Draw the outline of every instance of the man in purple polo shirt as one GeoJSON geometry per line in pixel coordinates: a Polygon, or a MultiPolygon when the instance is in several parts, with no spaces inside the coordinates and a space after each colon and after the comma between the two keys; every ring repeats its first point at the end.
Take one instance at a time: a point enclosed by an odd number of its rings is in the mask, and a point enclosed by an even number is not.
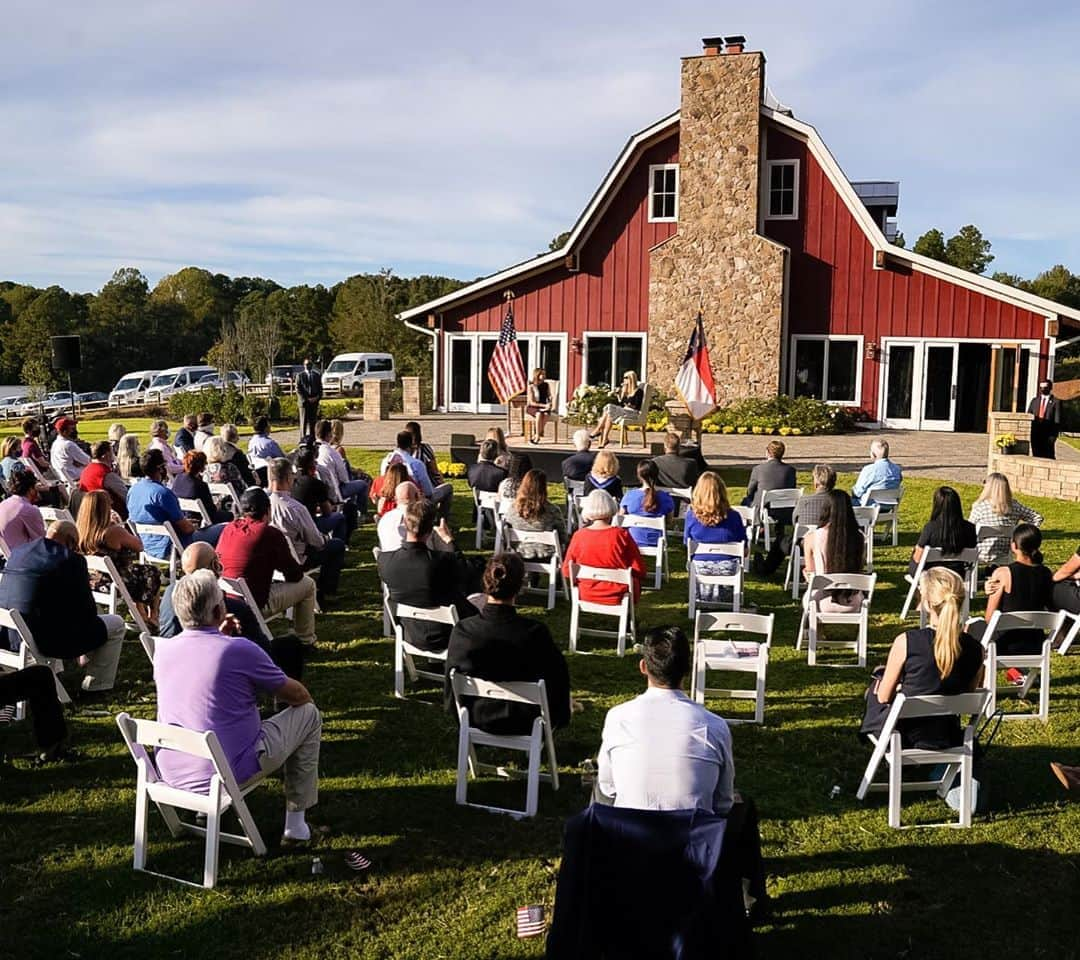
{"type": "MultiPolygon", "coordinates": [[[[312,836],[304,814],[318,800],[318,767],[322,718],[305,686],[287,677],[255,642],[222,633],[219,627],[227,618],[224,597],[214,572],[200,569],[183,577],[174,587],[172,603],[183,630],[178,636],[156,641],[154,675],[158,697],[158,721],[194,731],[215,731],[239,785],[283,767],[287,807],[282,844],[305,843],[312,836]],[[290,706],[264,721],[260,721],[257,700],[259,692],[268,693],[290,706]]],[[[162,749],[158,755],[159,768],[167,782],[179,788],[207,793],[212,772],[210,762],[162,749]]]]}

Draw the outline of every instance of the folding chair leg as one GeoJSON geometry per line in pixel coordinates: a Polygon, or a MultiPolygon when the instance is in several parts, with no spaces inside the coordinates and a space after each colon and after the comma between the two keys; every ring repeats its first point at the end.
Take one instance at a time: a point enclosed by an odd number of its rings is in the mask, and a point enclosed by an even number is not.
{"type": "Polygon", "coordinates": [[[542,722],[538,717],[534,724],[530,747],[525,816],[530,818],[535,816],[538,810],[538,803],[540,772],[540,768],[542,760],[541,749],[542,744],[541,735],[539,727],[542,722]]]}
{"type": "Polygon", "coordinates": [[[205,857],[203,886],[208,889],[212,889],[216,884],[218,864],[221,818],[220,800],[221,796],[221,781],[215,776],[212,781],[209,793],[212,808],[207,815],[205,839],[205,857]]]}
{"type": "Polygon", "coordinates": [[[961,760],[961,795],[959,823],[961,827],[967,828],[971,827],[972,823],[973,765],[973,757],[969,754],[965,754],[961,760]]]}
{"type": "Polygon", "coordinates": [[[395,696],[400,699],[405,699],[404,658],[404,648],[400,638],[395,637],[394,663],[394,688],[395,696]]]}
{"type": "Polygon", "coordinates": [[[458,805],[465,805],[467,801],[467,782],[471,765],[471,746],[469,739],[468,721],[467,717],[460,717],[457,777],[455,800],[458,805]]]}
{"type": "Polygon", "coordinates": [[[147,854],[148,805],[148,796],[145,789],[146,783],[144,768],[140,765],[138,776],[135,810],[133,869],[140,871],[145,869],[147,854]]]}
{"type": "Polygon", "coordinates": [[[902,769],[902,759],[901,738],[899,733],[894,733],[890,739],[889,750],[890,754],[888,804],[888,818],[890,827],[899,829],[901,825],[902,769]]]}
{"type": "MultiPolygon", "coordinates": [[[[764,707],[766,683],[765,668],[762,663],[759,668],[756,678],[755,712],[754,717],[755,723],[763,724],[764,720],[764,707]]],[[[759,650],[759,656],[763,655],[759,650]]]]}

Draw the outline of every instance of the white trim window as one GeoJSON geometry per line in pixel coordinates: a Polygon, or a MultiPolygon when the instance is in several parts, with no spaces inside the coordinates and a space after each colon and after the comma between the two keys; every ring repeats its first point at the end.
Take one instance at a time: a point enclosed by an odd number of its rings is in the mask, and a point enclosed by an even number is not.
{"type": "Polygon", "coordinates": [[[767,186],[766,195],[767,211],[766,220],[797,220],[799,215],[799,161],[795,159],[768,161],[766,170],[767,186]]]}
{"type": "Polygon", "coordinates": [[[649,166],[649,222],[677,222],[678,212],[679,172],[678,164],[655,164],[649,166]]]}
{"type": "Polygon", "coordinates": [[[647,335],[642,333],[632,333],[585,332],[584,337],[584,349],[582,359],[583,383],[590,386],[605,386],[617,390],[626,371],[634,371],[640,383],[646,380],[645,371],[647,360],[647,335]]]}
{"type": "Polygon", "coordinates": [[[810,397],[830,403],[849,406],[861,405],[863,360],[863,336],[794,335],[792,339],[792,354],[789,392],[792,397],[810,397]]]}

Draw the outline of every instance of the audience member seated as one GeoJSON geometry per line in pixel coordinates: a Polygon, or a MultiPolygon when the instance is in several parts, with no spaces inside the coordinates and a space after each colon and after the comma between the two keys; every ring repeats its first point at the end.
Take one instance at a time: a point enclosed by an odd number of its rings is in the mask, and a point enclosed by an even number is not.
{"type": "Polygon", "coordinates": [[[50,463],[57,475],[72,485],[77,484],[82,471],[90,463],[90,457],[76,441],[77,433],[76,421],[68,417],[61,417],[54,423],[57,434],[50,451],[50,463]]]}
{"type": "MultiPolygon", "coordinates": [[[[79,538],[79,552],[86,556],[106,556],[111,559],[141,615],[156,633],[162,575],[160,569],[152,564],[139,562],[139,557],[143,547],[142,541],[123,525],[114,521],[107,494],[103,490],[88,491],[82,498],[77,519],[79,538]]],[[[112,581],[107,573],[95,571],[89,574],[91,586],[96,591],[106,590],[112,581]]]]}
{"type": "Polygon", "coordinates": [[[48,666],[32,665],[19,670],[8,672],[0,672],[0,707],[12,707],[23,701],[28,705],[38,752],[37,762],[42,763],[72,761],[80,759],[79,755],[67,747],[67,730],[52,671],[48,666]]]}
{"type": "MultiPolygon", "coordinates": [[[[434,507],[425,500],[409,501],[404,510],[407,541],[398,549],[381,553],[378,562],[379,576],[388,589],[391,605],[403,604],[424,608],[454,606],[460,620],[474,615],[479,611],[467,597],[477,592],[474,575],[459,551],[453,547],[453,539],[444,522],[436,529],[434,507]],[[426,542],[433,533],[452,549],[447,551],[429,549],[426,542]]],[[[448,625],[407,620],[403,625],[406,640],[416,648],[434,652],[445,650],[449,641],[451,629],[448,625]]]]}
{"type": "Polygon", "coordinates": [[[310,646],[316,642],[315,621],[316,585],[313,579],[305,575],[303,568],[294,557],[284,534],[269,523],[270,497],[262,488],[254,487],[245,491],[240,498],[241,516],[224,527],[216,547],[225,577],[245,579],[253,598],[265,615],[273,616],[292,608],[294,630],[302,642],[310,646]],[[274,572],[280,572],[285,580],[274,581],[274,572]]]}
{"type": "Polygon", "coordinates": [[[279,445],[270,435],[270,423],[267,416],[259,416],[255,420],[253,425],[254,433],[248,444],[247,453],[253,467],[257,485],[266,486],[268,481],[267,470],[268,463],[271,459],[282,458],[286,456],[279,445]]]}
{"type": "Polygon", "coordinates": [[[23,438],[21,444],[21,458],[32,461],[39,471],[45,473],[50,470],[50,462],[45,456],[38,441],[38,434],[39,426],[37,420],[31,417],[23,420],[21,426],[23,433],[23,438]]]}
{"type": "Polygon", "coordinates": [[[623,497],[623,489],[621,480],[619,476],[619,460],[613,452],[601,449],[596,455],[591,469],[584,482],[584,493],[588,494],[594,490],[600,490],[609,494],[617,503],[623,497]]]}
{"type": "MultiPolygon", "coordinates": [[[[515,553],[501,553],[489,559],[482,577],[486,601],[479,614],[462,620],[451,630],[446,663],[447,676],[453,668],[463,675],[496,682],[544,680],[552,727],[559,730],[569,723],[571,714],[569,674],[564,656],[556,646],[548,629],[542,622],[519,615],[514,603],[523,586],[525,573],[523,560],[515,553]]],[[[470,725],[496,735],[528,735],[539,710],[536,706],[489,699],[466,697],[461,704],[469,710],[470,725]]],[[[447,681],[446,705],[449,712],[455,713],[452,691],[447,681]]]]}
{"type": "MultiPolygon", "coordinates": [[[[684,544],[692,540],[699,544],[724,543],[742,544],[746,542],[745,528],[741,515],[731,508],[726,486],[719,474],[712,470],[702,474],[694,488],[690,507],[685,515],[684,544]]],[[[735,573],[740,561],[738,557],[720,558],[702,553],[691,558],[699,575],[729,576],[735,573]]],[[[703,584],[699,589],[699,599],[716,602],[727,598],[720,595],[723,588],[703,584]]]]}
{"type": "MultiPolygon", "coordinates": [[[[983,651],[980,642],[964,631],[961,613],[966,591],[961,577],[942,566],[924,571],[919,582],[921,607],[929,616],[929,627],[909,630],[895,638],[885,667],[876,669],[866,696],[866,711],[861,728],[861,734],[878,734],[883,727],[896,693],[901,687],[906,696],[953,695],[978,689],[983,675],[983,651]]],[[[900,730],[904,746],[928,749],[939,749],[959,745],[961,741],[961,728],[957,717],[928,717],[905,720],[900,730]]]]}
{"type": "Polygon", "coordinates": [[[79,490],[84,492],[103,491],[107,494],[111,509],[123,520],[128,519],[127,498],[128,488],[114,469],[112,447],[108,439],[95,443],[91,449],[92,460],[82,472],[79,482],[79,490]]]}
{"type": "Polygon", "coordinates": [[[202,477],[208,463],[205,452],[190,449],[184,456],[184,471],[173,479],[171,490],[178,499],[201,501],[212,523],[227,523],[233,519],[233,514],[227,510],[219,509],[215,503],[208,484],[202,477]]]}
{"type": "MultiPolygon", "coordinates": [[[[207,464],[205,474],[207,483],[226,485],[238,494],[253,484],[246,484],[240,471],[233,460],[233,456],[238,450],[220,436],[212,436],[206,440],[201,449],[206,458],[207,464]]],[[[227,506],[223,501],[222,506],[227,506]]]]}
{"type": "Polygon", "coordinates": [[[552,397],[550,384],[546,380],[546,371],[539,367],[534,369],[527,388],[527,400],[523,420],[525,434],[531,444],[538,444],[542,441],[547,420],[552,411],[552,397]]]}
{"type": "MultiPolygon", "coordinates": [[[[646,569],[639,549],[628,529],[611,525],[619,506],[611,495],[602,490],[593,490],[581,502],[581,517],[589,526],[583,526],[574,533],[564,558],[563,575],[569,579],[571,563],[606,569],[631,570],[635,604],[639,598],[646,569]]],[[[627,590],[622,584],[591,580],[581,580],[579,590],[581,600],[595,603],[618,604],[627,590]]]]}
{"type": "Polygon", "coordinates": [[[493,462],[498,466],[504,469],[508,469],[510,456],[510,452],[503,429],[500,427],[490,427],[481,442],[481,446],[484,440],[491,440],[495,441],[497,448],[497,453],[493,462]]]}
{"type": "MultiPolygon", "coordinates": [[[[620,506],[620,514],[647,517],[670,517],[674,512],[675,507],[673,499],[666,491],[657,491],[658,471],[654,460],[639,460],[636,470],[637,477],[641,485],[624,494],[620,506]]],[[[655,547],[660,538],[660,531],[649,528],[631,526],[627,528],[638,546],[655,547]]]]}
{"type": "Polygon", "coordinates": [[[28,470],[14,473],[10,495],[0,503],[0,536],[12,550],[25,544],[43,538],[46,532],[41,512],[36,505],[39,498],[39,491],[35,477],[28,470]]]}
{"type": "Polygon", "coordinates": [[[350,501],[343,504],[340,511],[334,509],[329,489],[324,481],[317,476],[316,452],[308,446],[301,449],[296,458],[293,494],[309,511],[321,531],[347,543],[358,522],[358,511],[356,505],[350,501]]]}
{"type": "MultiPolygon", "coordinates": [[[[993,472],[988,475],[981,492],[971,508],[968,519],[977,529],[981,526],[1001,526],[1014,527],[1022,522],[1041,528],[1043,518],[1041,514],[1017,501],[1013,497],[1009,480],[1004,474],[993,472]]],[[[1011,542],[1008,536],[984,538],[978,542],[979,562],[985,564],[1008,563],[1011,542]]]]}
{"type": "MultiPolygon", "coordinates": [[[[826,494],[826,503],[819,516],[817,528],[809,532],[803,540],[804,572],[806,581],[810,582],[815,574],[860,574],[864,572],[866,542],[854,514],[850,497],[843,491],[833,490],[826,494]]],[[[861,591],[817,591],[812,597],[808,591],[804,596],[804,604],[817,600],[820,610],[827,613],[857,612],[861,607],[863,596],[861,591]]]]}
{"type": "Polygon", "coordinates": [[[176,432],[173,439],[174,450],[178,458],[182,460],[186,453],[196,448],[194,437],[197,427],[197,416],[192,414],[188,414],[183,417],[182,425],[176,432]]]}
{"type": "Polygon", "coordinates": [[[407,482],[411,483],[406,465],[400,461],[389,465],[386,471],[374,479],[370,493],[370,497],[376,508],[376,514],[380,518],[397,507],[395,496],[396,491],[400,484],[407,482]]]}
{"type": "MultiPolygon", "coordinates": [[[[351,480],[344,457],[332,446],[332,423],[328,420],[320,420],[316,425],[317,449],[316,458],[319,475],[327,484],[332,495],[337,502],[353,502],[361,513],[366,512],[369,483],[365,480],[351,480]]],[[[411,433],[408,440],[411,444],[411,433]]]]}
{"type": "Polygon", "coordinates": [[[0,448],[0,475],[2,479],[5,492],[10,492],[12,479],[15,473],[27,469],[20,459],[21,453],[21,441],[19,437],[13,435],[6,438],[0,448]]]}
{"type": "MultiPolygon", "coordinates": [[[[190,730],[215,732],[237,782],[241,785],[283,767],[286,808],[283,843],[304,843],[312,836],[305,814],[318,801],[318,769],[322,719],[305,686],[285,675],[257,645],[244,638],[225,635],[218,627],[227,618],[223,593],[213,572],[201,569],[179,580],[172,599],[183,630],[178,636],[159,640],[155,649],[154,674],[158,703],[157,720],[190,730]],[[265,720],[260,720],[258,694],[271,695],[286,708],[265,720]]],[[[207,793],[213,769],[208,761],[161,749],[155,757],[164,779],[176,788],[207,793]]]]}
{"type": "MultiPolygon", "coordinates": [[[[298,680],[302,679],[305,654],[305,648],[296,635],[291,633],[275,635],[270,641],[265,637],[256,614],[242,598],[226,593],[224,598],[227,614],[219,628],[224,634],[246,638],[262,647],[288,676],[298,680]]],[[[181,568],[185,576],[197,570],[211,570],[216,577],[222,574],[222,563],[211,545],[197,542],[186,548],[181,556],[181,568]]],[[[172,597],[178,580],[173,580],[162,595],[160,607],[159,636],[171,638],[183,630],[173,608],[172,597]]]]}
{"type": "MultiPolygon", "coordinates": [[[[503,517],[506,524],[517,532],[557,532],[562,540],[565,527],[563,511],[548,499],[547,479],[543,471],[531,468],[523,477],[514,500],[504,512],[503,517]]],[[[531,560],[547,560],[551,555],[552,549],[542,544],[525,543],[520,545],[519,551],[522,557],[531,560]]]]}
{"type": "MultiPolygon", "coordinates": [[[[377,524],[377,535],[379,550],[384,551],[398,550],[406,542],[405,511],[409,504],[423,499],[418,487],[411,480],[405,480],[396,485],[393,498],[386,498],[394,502],[394,507],[381,516],[377,524]]],[[[428,546],[434,546],[430,541],[442,542],[440,537],[430,537],[428,546]]],[[[404,471],[403,465],[391,465],[390,471],[399,466],[404,471]]]]}
{"type": "Polygon", "coordinates": [[[682,489],[692,489],[704,468],[700,447],[695,446],[683,451],[678,433],[668,431],[664,439],[664,454],[653,459],[658,474],[657,485],[662,487],[682,489]]]}
{"type": "Polygon", "coordinates": [[[275,458],[268,463],[270,486],[270,508],[271,524],[285,534],[305,571],[320,569],[317,584],[317,599],[320,606],[326,606],[326,599],[336,595],[345,558],[346,542],[322,533],[304,505],[292,495],[293,471],[291,463],[285,458],[275,458]]]}
{"type": "MultiPolygon", "coordinates": [[[[241,479],[238,489],[245,489],[250,486],[263,485],[258,483],[250,464],[247,455],[239,446],[239,433],[237,427],[231,423],[221,425],[219,432],[219,438],[225,442],[228,455],[228,460],[240,475],[241,479]]],[[[212,459],[208,456],[208,462],[212,459]]]]}
{"type": "Polygon", "coordinates": [[[821,516],[831,502],[830,497],[836,482],[836,471],[828,464],[816,464],[812,471],[813,493],[800,497],[793,511],[792,523],[797,525],[817,526],[821,521],[821,516]]]}
{"type": "Polygon", "coordinates": [[[852,500],[861,505],[872,505],[873,501],[868,496],[870,491],[876,489],[898,489],[902,482],[902,467],[889,459],[889,444],[885,439],[877,438],[871,442],[870,449],[871,461],[861,469],[852,491],[852,500]]]}
{"type": "Polygon", "coordinates": [[[119,443],[121,438],[127,433],[127,428],[121,423],[115,422],[109,425],[107,433],[107,439],[110,445],[115,459],[119,451],[119,443]]]}
{"type": "Polygon", "coordinates": [[[136,435],[128,433],[119,439],[116,459],[117,471],[122,480],[133,483],[141,477],[141,457],[139,441],[136,435]]]}
{"type": "MultiPolygon", "coordinates": [[[[141,458],[140,465],[143,476],[130,488],[128,500],[129,520],[134,523],[151,524],[171,523],[184,547],[195,541],[203,541],[216,545],[225,525],[218,523],[206,528],[196,529],[194,524],[184,516],[175,493],[164,485],[166,475],[163,458],[159,450],[148,450],[141,458]]],[[[165,534],[146,534],[141,536],[145,552],[151,556],[164,560],[169,558],[172,544],[165,534]]]]}
{"type": "MultiPolygon", "coordinates": [[[[69,520],[53,523],[45,538],[32,541],[14,549],[0,578],[0,607],[17,610],[22,614],[40,652],[47,657],[68,660],[80,659],[85,667],[81,690],[88,694],[111,690],[114,685],[125,632],[123,617],[111,614],[99,615],[90,586],[86,560],[78,552],[78,529],[69,520]]],[[[9,635],[8,642],[12,649],[17,649],[17,639],[9,635]]]]}
{"type": "Polygon", "coordinates": [[[599,449],[603,450],[609,440],[610,433],[616,421],[628,417],[633,417],[640,413],[644,398],[644,388],[638,382],[636,372],[626,370],[617,394],[617,402],[606,405],[598,421],[596,429],[590,438],[600,440],[599,449]]]}
{"type": "Polygon", "coordinates": [[[416,421],[410,421],[405,424],[405,430],[409,431],[413,439],[411,451],[414,457],[424,465],[433,488],[432,499],[440,515],[449,521],[453,487],[444,477],[439,469],[434,450],[429,444],[423,441],[421,425],[416,421]]]}
{"type": "Polygon", "coordinates": [[[184,471],[182,457],[178,457],[173,447],[169,442],[169,429],[167,421],[163,419],[156,419],[151,425],[150,431],[151,439],[147,449],[160,450],[164,459],[167,474],[170,480],[184,471]]]}
{"type": "Polygon", "coordinates": [[[519,485],[528,471],[532,469],[532,462],[530,457],[526,454],[511,453],[507,475],[500,483],[497,491],[500,501],[510,502],[515,499],[519,485]]]}
{"type": "Polygon", "coordinates": [[[366,472],[354,467],[348,462],[347,450],[344,444],[344,421],[340,419],[334,419],[330,421],[331,427],[330,443],[333,448],[341,457],[346,467],[350,480],[364,480],[368,485],[370,490],[372,479],[366,472]]]}
{"type": "MultiPolygon", "coordinates": [[[[934,491],[930,520],[923,527],[909,563],[908,574],[913,576],[925,548],[936,547],[942,549],[946,555],[954,555],[965,549],[977,547],[975,526],[963,517],[962,505],[958,494],[952,487],[943,486],[934,491]]],[[[935,563],[927,566],[945,566],[963,577],[966,573],[964,564],[957,562],[946,562],[942,564],[935,563]]]]}
{"type": "MultiPolygon", "coordinates": [[[[753,468],[750,475],[746,494],[742,501],[743,506],[751,506],[760,503],[763,492],[772,490],[795,489],[797,485],[795,468],[782,460],[787,449],[782,441],[772,440],[766,446],[767,459],[753,468]]],[[[767,511],[774,524],[769,552],[762,563],[761,572],[767,574],[774,572],[781,564],[786,551],[784,541],[785,530],[793,520],[793,508],[775,509],[771,508],[767,511]]]]}
{"type": "Polygon", "coordinates": [[[496,464],[496,459],[499,454],[497,442],[491,439],[486,439],[481,443],[478,461],[468,467],[467,480],[470,487],[482,492],[497,493],[500,485],[508,475],[507,469],[496,464]]]}
{"type": "Polygon", "coordinates": [[[580,428],[572,436],[572,442],[576,452],[562,461],[561,467],[564,480],[575,481],[584,481],[591,471],[596,454],[590,449],[592,440],[587,428],[580,428]]]}
{"type": "Polygon", "coordinates": [[[197,415],[197,428],[193,436],[194,449],[202,451],[207,440],[214,436],[214,415],[208,412],[202,412],[197,415]]]}

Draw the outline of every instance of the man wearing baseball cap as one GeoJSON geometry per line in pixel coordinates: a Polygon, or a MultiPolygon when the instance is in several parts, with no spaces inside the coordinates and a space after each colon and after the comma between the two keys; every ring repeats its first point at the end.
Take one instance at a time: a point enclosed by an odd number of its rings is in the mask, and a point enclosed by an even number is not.
{"type": "Polygon", "coordinates": [[[75,441],[77,426],[73,419],[67,416],[56,419],[54,426],[57,434],[50,451],[50,462],[55,472],[62,478],[74,485],[78,483],[83,469],[90,463],[91,457],[75,441]]]}

